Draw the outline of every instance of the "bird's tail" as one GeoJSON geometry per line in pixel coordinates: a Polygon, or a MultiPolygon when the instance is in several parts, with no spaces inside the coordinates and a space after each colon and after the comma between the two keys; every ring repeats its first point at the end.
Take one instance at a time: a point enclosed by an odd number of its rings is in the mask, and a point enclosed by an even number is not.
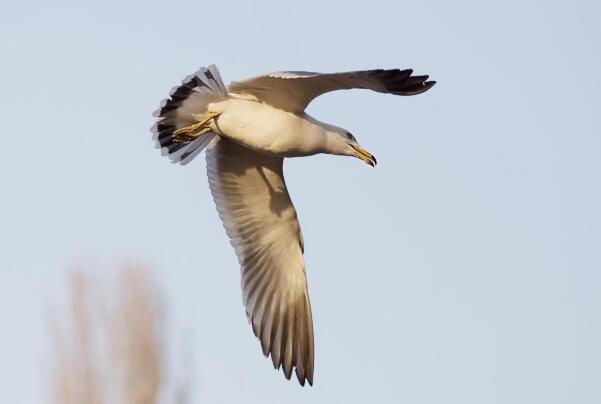
{"type": "Polygon", "coordinates": [[[156,118],[156,122],[151,129],[153,133],[153,138],[156,142],[156,147],[161,149],[163,155],[168,155],[173,163],[187,164],[203,150],[217,134],[210,131],[207,126],[202,125],[213,116],[207,118],[207,104],[222,99],[227,96],[226,88],[215,65],[199,68],[196,73],[185,78],[180,85],[173,88],[170,92],[170,96],[162,101],[158,110],[153,114],[156,118]]]}

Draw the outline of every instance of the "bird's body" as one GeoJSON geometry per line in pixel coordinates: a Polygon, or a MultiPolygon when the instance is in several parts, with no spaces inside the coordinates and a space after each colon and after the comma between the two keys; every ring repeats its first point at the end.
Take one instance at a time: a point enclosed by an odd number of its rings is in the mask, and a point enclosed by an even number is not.
{"type": "Polygon", "coordinates": [[[373,70],[328,74],[301,72],[279,72],[253,78],[225,86],[216,67],[209,66],[184,79],[161,104],[155,115],[157,120],[152,130],[158,147],[174,162],[186,164],[207,147],[207,172],[210,189],[220,217],[240,262],[243,298],[248,318],[266,356],[271,356],[275,368],[282,367],[286,377],[290,379],[293,369],[300,383],[313,383],[314,357],[313,328],[303,255],[304,243],[297,215],[287,190],[283,173],[283,158],[305,156],[322,153],[357,157],[373,167],[376,163],[375,157],[360,147],[353,135],[345,129],[316,120],[304,111],[313,98],[330,91],[354,88],[361,88],[398,95],[415,95],[426,91],[435,84],[427,81],[428,76],[412,76],[412,70],[373,70]]]}
{"type": "Polygon", "coordinates": [[[219,113],[218,118],[210,122],[210,126],[213,131],[250,149],[275,156],[282,157],[300,157],[325,152],[327,144],[326,126],[305,113],[297,114],[279,109],[249,97],[241,97],[237,94],[231,94],[225,99],[208,105],[208,110],[219,113]]]}

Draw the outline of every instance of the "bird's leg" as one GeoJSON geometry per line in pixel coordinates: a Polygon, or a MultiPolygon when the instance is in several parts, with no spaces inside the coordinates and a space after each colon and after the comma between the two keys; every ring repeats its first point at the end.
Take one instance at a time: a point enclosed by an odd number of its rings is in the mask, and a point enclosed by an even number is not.
{"type": "Polygon", "coordinates": [[[191,133],[182,133],[174,134],[173,136],[173,140],[178,143],[181,143],[190,142],[198,138],[203,135],[203,134],[211,131],[211,128],[207,127],[206,127],[204,128],[203,128],[199,131],[191,133]]]}
{"type": "Polygon", "coordinates": [[[203,126],[210,120],[218,116],[220,114],[218,113],[212,112],[208,112],[202,116],[200,121],[191,125],[184,127],[178,129],[173,132],[173,135],[177,135],[181,133],[192,133],[203,126]]]}
{"type": "Polygon", "coordinates": [[[213,112],[208,112],[202,116],[199,122],[178,129],[174,131],[172,135],[175,142],[189,142],[198,138],[212,129],[206,125],[210,120],[215,118],[220,114],[213,112]]]}

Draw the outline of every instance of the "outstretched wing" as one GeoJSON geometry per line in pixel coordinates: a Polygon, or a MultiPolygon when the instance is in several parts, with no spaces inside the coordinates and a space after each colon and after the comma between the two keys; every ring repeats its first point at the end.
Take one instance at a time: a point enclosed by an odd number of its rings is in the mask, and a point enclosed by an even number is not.
{"type": "Polygon", "coordinates": [[[227,89],[232,93],[249,94],[264,102],[281,109],[292,112],[302,112],[313,99],[322,94],[332,91],[346,89],[367,89],[379,92],[406,96],[419,94],[425,92],[434,85],[436,81],[427,81],[429,76],[412,76],[413,71],[409,69],[404,70],[394,69],[386,70],[379,69],[327,74],[308,72],[277,72],[237,82],[232,82],[227,89]]]}
{"type": "Polygon", "coordinates": [[[283,159],[257,153],[221,137],[217,142],[207,148],[207,170],[211,192],[227,233],[236,252],[241,266],[243,296],[246,312],[255,334],[260,339],[264,355],[271,356],[275,368],[283,367],[285,375],[289,380],[293,367],[302,386],[307,381],[312,385],[314,364],[313,326],[304,265],[302,236],[296,213],[285,185],[283,174],[283,159]]]}

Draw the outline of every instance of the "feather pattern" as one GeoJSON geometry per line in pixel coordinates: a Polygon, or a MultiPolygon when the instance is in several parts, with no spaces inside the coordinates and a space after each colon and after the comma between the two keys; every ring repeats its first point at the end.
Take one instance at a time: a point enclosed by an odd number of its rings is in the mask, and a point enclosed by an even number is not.
{"type": "Polygon", "coordinates": [[[402,70],[398,69],[377,69],[336,73],[323,73],[292,71],[271,73],[241,81],[231,83],[228,88],[229,93],[247,94],[275,107],[291,112],[299,113],[303,111],[313,99],[327,92],[346,89],[367,89],[378,92],[406,96],[415,95],[425,92],[437,82],[428,80],[429,76],[412,76],[413,70],[409,69],[402,70]]]}
{"type": "Polygon", "coordinates": [[[241,268],[241,281],[246,312],[254,333],[259,338],[264,355],[271,356],[274,368],[282,368],[286,377],[290,378],[294,369],[300,383],[313,383],[314,356],[313,327],[301,241],[301,232],[296,212],[288,194],[283,175],[283,159],[262,154],[253,151],[219,136],[217,141],[207,148],[207,171],[211,192],[224,226],[238,257],[241,268]]]}
{"type": "Polygon", "coordinates": [[[173,135],[176,130],[196,122],[197,118],[205,112],[209,103],[227,97],[227,92],[216,66],[212,65],[206,68],[201,68],[194,74],[187,76],[180,85],[173,88],[170,93],[170,97],[163,100],[154,114],[156,122],[151,129],[157,148],[160,148],[163,155],[167,155],[173,163],[186,164],[199,154],[217,134],[209,132],[197,139],[185,142],[179,142],[174,139],[173,135]]]}

